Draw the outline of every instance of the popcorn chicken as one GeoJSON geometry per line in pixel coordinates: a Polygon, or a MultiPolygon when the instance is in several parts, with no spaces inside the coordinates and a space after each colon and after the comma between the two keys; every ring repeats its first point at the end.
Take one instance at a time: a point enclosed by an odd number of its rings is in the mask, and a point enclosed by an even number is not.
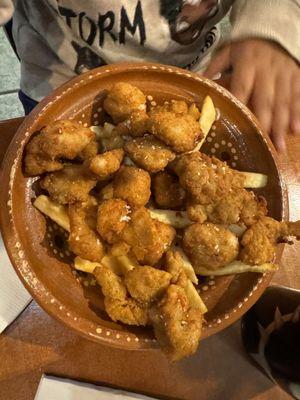
{"type": "Polygon", "coordinates": [[[97,180],[89,175],[84,167],[80,165],[65,165],[62,170],[50,173],[40,181],[40,186],[48,192],[51,198],[60,204],[64,204],[87,201],[89,196],[89,192],[96,186],[97,180]]]}
{"type": "Polygon", "coordinates": [[[97,155],[88,161],[88,166],[91,172],[92,172],[96,175],[98,180],[107,180],[111,178],[113,174],[117,172],[120,167],[124,157],[124,153],[123,149],[117,149],[109,151],[97,155]]]}
{"type": "Polygon", "coordinates": [[[239,250],[239,245],[237,237],[230,231],[226,228],[209,223],[200,224],[196,223],[185,229],[182,243],[183,249],[195,267],[200,266],[205,267],[208,269],[215,270],[228,264],[232,261],[237,258],[239,250]]]}
{"type": "Polygon", "coordinates": [[[107,95],[104,101],[103,106],[105,110],[112,118],[115,123],[121,122],[130,117],[131,113],[138,111],[146,111],[146,97],[141,90],[134,86],[130,84],[123,82],[119,82],[114,84],[110,91],[108,91],[107,95]]]}
{"type": "Polygon", "coordinates": [[[160,208],[167,209],[176,209],[181,208],[184,204],[186,194],[184,190],[179,183],[176,177],[165,171],[157,173],[153,178],[152,183],[154,198],[156,203],[160,208]]]}
{"type": "Polygon", "coordinates": [[[147,171],[151,173],[155,173],[165,168],[169,162],[175,159],[175,155],[168,147],[152,136],[148,135],[141,138],[137,138],[132,140],[128,142],[124,145],[124,150],[134,162],[136,164],[147,171]]]}
{"type": "Polygon", "coordinates": [[[84,127],[75,120],[59,120],[49,124],[40,131],[40,133],[33,137],[26,146],[25,165],[25,170],[28,175],[38,175],[47,172],[57,171],[63,168],[63,165],[61,161],[62,158],[71,160],[78,156],[95,138],[95,134],[89,129],[84,127]]]}
{"type": "Polygon", "coordinates": [[[150,175],[145,171],[141,169],[134,167],[128,167],[123,166],[117,173],[113,181],[113,193],[114,197],[122,199],[130,204],[130,205],[138,207],[144,206],[149,200],[151,193],[150,189],[151,181],[150,175]]]}

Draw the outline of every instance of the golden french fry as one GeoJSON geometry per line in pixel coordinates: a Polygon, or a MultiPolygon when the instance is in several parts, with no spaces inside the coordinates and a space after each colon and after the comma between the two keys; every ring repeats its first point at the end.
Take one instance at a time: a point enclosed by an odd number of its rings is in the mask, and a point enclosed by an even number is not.
{"type": "Polygon", "coordinates": [[[262,273],[270,271],[276,271],[278,268],[278,266],[274,264],[268,263],[263,264],[258,266],[257,265],[253,266],[245,264],[240,261],[234,261],[228,265],[217,270],[210,270],[203,267],[194,267],[196,274],[204,276],[217,276],[228,275],[247,272],[251,272],[262,273]]]}
{"type": "Polygon", "coordinates": [[[51,200],[48,196],[40,195],[35,200],[33,204],[38,210],[47,216],[68,232],[70,231],[70,225],[69,218],[66,206],[61,205],[51,200]]]}
{"type": "Polygon", "coordinates": [[[127,256],[120,256],[116,257],[107,255],[101,260],[101,264],[108,267],[109,268],[118,275],[124,276],[126,273],[139,265],[138,263],[131,259],[127,256]]]}
{"type": "Polygon", "coordinates": [[[205,141],[208,134],[213,124],[216,119],[216,111],[212,100],[210,96],[206,96],[203,102],[199,122],[201,130],[203,134],[203,137],[192,151],[192,152],[199,151],[205,141]]]}
{"type": "Polygon", "coordinates": [[[188,218],[187,213],[188,212],[182,211],[167,210],[155,209],[149,209],[150,214],[152,218],[156,220],[172,226],[179,229],[184,228],[192,224],[192,221],[188,218]]]}
{"type": "Polygon", "coordinates": [[[193,284],[189,279],[186,287],[185,290],[191,306],[200,310],[201,313],[204,314],[207,312],[207,308],[204,303],[196,289],[193,284]]]}
{"type": "Polygon", "coordinates": [[[242,171],[241,173],[243,174],[245,178],[244,187],[247,188],[262,188],[266,186],[268,181],[268,179],[267,175],[259,173],[250,172],[246,172],[242,171]]]}
{"type": "Polygon", "coordinates": [[[173,248],[175,252],[176,252],[180,255],[182,262],[182,267],[185,273],[189,280],[195,284],[198,284],[198,279],[196,275],[193,267],[188,258],[184,252],[181,248],[181,247],[174,246],[173,248]]]}
{"type": "Polygon", "coordinates": [[[115,127],[114,125],[109,123],[105,122],[103,126],[98,125],[94,125],[90,127],[90,128],[96,135],[97,140],[100,140],[104,138],[108,138],[111,136],[112,132],[115,127]]]}
{"type": "Polygon", "coordinates": [[[234,234],[238,237],[241,237],[246,230],[248,228],[244,225],[243,225],[232,224],[228,226],[228,229],[234,234]]]}
{"type": "Polygon", "coordinates": [[[77,256],[74,260],[74,267],[77,271],[78,270],[89,273],[93,273],[94,269],[102,264],[98,262],[92,262],[88,260],[82,259],[81,257],[77,256]]]}

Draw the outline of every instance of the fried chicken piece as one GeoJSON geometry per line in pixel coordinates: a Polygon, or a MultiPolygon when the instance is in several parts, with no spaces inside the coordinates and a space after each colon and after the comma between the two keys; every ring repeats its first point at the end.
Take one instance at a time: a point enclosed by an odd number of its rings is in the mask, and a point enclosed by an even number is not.
{"type": "Polygon", "coordinates": [[[148,120],[149,118],[146,112],[147,111],[133,111],[135,112],[131,113],[130,117],[116,126],[115,131],[120,135],[124,135],[124,136],[128,135],[136,137],[142,136],[147,132],[148,128],[148,120]]]}
{"type": "Polygon", "coordinates": [[[201,114],[198,108],[195,103],[192,103],[189,108],[188,111],[189,114],[192,115],[195,120],[199,121],[200,116],[201,114]]]}
{"type": "Polygon", "coordinates": [[[241,188],[243,187],[244,177],[238,172],[233,170],[227,166],[227,164],[213,157],[210,157],[202,153],[195,152],[193,153],[183,155],[177,158],[172,166],[175,172],[179,177],[180,183],[190,194],[194,203],[203,205],[215,203],[220,200],[234,187],[241,188]]]}
{"type": "Polygon", "coordinates": [[[182,245],[185,252],[194,266],[204,267],[208,269],[215,270],[228,264],[232,261],[237,258],[239,250],[239,245],[237,237],[230,231],[224,227],[215,225],[211,223],[205,223],[203,224],[195,223],[186,228],[184,233],[182,245]]]}
{"type": "Polygon", "coordinates": [[[267,207],[265,199],[262,197],[256,197],[253,192],[238,188],[232,188],[218,202],[204,206],[202,205],[192,204],[188,205],[187,210],[189,218],[194,221],[202,223],[207,220],[213,223],[226,225],[235,224],[242,222],[247,226],[249,226],[256,222],[259,218],[265,216],[267,212],[267,207]]]}
{"type": "Polygon", "coordinates": [[[122,199],[129,203],[130,205],[138,207],[144,206],[149,200],[151,194],[150,187],[151,183],[151,179],[149,173],[141,169],[135,167],[123,166],[117,173],[113,181],[113,189],[114,197],[122,199]]]}
{"type": "Polygon", "coordinates": [[[173,227],[152,219],[148,210],[144,208],[140,208],[132,213],[130,222],[122,232],[122,239],[131,246],[131,250],[139,263],[143,265],[155,265],[160,260],[163,255],[170,247],[175,237],[176,233],[173,227]]]}
{"type": "Polygon", "coordinates": [[[285,242],[291,243],[285,239],[290,236],[294,236],[298,240],[300,240],[300,221],[294,222],[279,222],[269,217],[262,217],[255,223],[246,230],[242,237],[241,242],[242,249],[241,249],[239,257],[244,263],[251,265],[259,265],[273,261],[276,251],[276,243],[285,242]]]}
{"type": "Polygon", "coordinates": [[[170,273],[172,277],[171,279],[171,283],[175,284],[182,287],[182,288],[186,288],[188,283],[188,279],[186,274],[183,268],[182,262],[182,258],[178,251],[171,249],[166,253],[165,260],[165,270],[170,273]]]}
{"type": "Polygon", "coordinates": [[[97,209],[98,205],[96,199],[91,196],[86,203],[77,203],[69,205],[69,211],[68,211],[70,222],[70,234],[68,240],[70,248],[76,255],[93,262],[100,262],[104,255],[105,249],[100,237],[96,231],[96,223],[97,209]]]}
{"type": "Polygon", "coordinates": [[[142,168],[151,173],[155,173],[165,168],[169,162],[175,159],[175,155],[168,147],[158,140],[151,135],[148,135],[141,138],[137,138],[130,141],[125,144],[124,149],[133,162],[142,168]]]}
{"type": "Polygon", "coordinates": [[[115,243],[119,241],[121,237],[121,233],[132,217],[130,217],[131,211],[130,206],[124,201],[120,199],[111,199],[102,202],[99,206],[97,214],[97,230],[100,235],[107,243],[111,244],[115,243]]]}
{"type": "Polygon", "coordinates": [[[79,158],[84,161],[96,156],[98,152],[98,148],[99,146],[97,141],[96,140],[92,140],[78,155],[79,158]]]}
{"type": "Polygon", "coordinates": [[[169,146],[176,152],[180,153],[193,150],[197,143],[197,141],[201,139],[202,135],[199,123],[195,120],[193,116],[189,114],[176,113],[173,111],[168,111],[160,107],[156,107],[149,112],[149,117],[148,126],[150,133],[151,133],[163,142],[169,146]]]}
{"type": "Polygon", "coordinates": [[[88,161],[88,166],[91,172],[92,172],[96,175],[98,180],[107,180],[111,178],[114,173],[118,171],[120,167],[124,157],[124,150],[120,149],[117,149],[109,151],[97,155],[88,161]]]}
{"type": "Polygon", "coordinates": [[[40,181],[40,186],[47,191],[52,199],[60,204],[65,204],[79,202],[84,202],[88,200],[89,192],[96,186],[97,180],[89,175],[86,170],[82,165],[65,165],[63,169],[56,172],[50,173],[40,181]]]}
{"type": "Polygon", "coordinates": [[[104,109],[112,118],[115,123],[121,122],[130,117],[131,114],[136,111],[146,111],[146,97],[141,90],[134,86],[130,84],[123,82],[119,82],[114,85],[108,93],[104,101],[103,105],[104,109]]]}
{"type": "Polygon", "coordinates": [[[195,103],[192,103],[189,107],[186,102],[181,100],[174,100],[174,99],[169,102],[165,102],[162,106],[159,106],[159,109],[164,111],[173,112],[176,114],[190,114],[195,120],[199,120],[200,116],[200,112],[195,103]]]}
{"type": "Polygon", "coordinates": [[[41,132],[32,138],[26,147],[25,166],[25,170],[28,175],[38,175],[47,172],[57,171],[63,168],[63,165],[60,161],[61,158],[72,160],[76,157],[88,146],[91,141],[95,140],[95,134],[89,128],[85,128],[75,120],[59,120],[49,124],[41,130],[41,132]]]}
{"type": "Polygon", "coordinates": [[[185,199],[185,191],[179,183],[177,178],[166,171],[162,171],[153,177],[152,183],[153,191],[154,196],[156,204],[161,208],[166,209],[176,209],[182,207],[184,203],[185,199]]]}
{"type": "Polygon", "coordinates": [[[103,187],[101,189],[98,196],[100,202],[101,201],[108,200],[113,198],[114,196],[113,186],[112,182],[103,187]]]}
{"type": "Polygon", "coordinates": [[[125,278],[125,284],[130,295],[141,304],[148,304],[161,297],[164,292],[170,284],[171,276],[168,272],[161,270],[148,266],[144,266],[142,267],[137,267],[126,273],[125,278]]]}
{"type": "Polygon", "coordinates": [[[203,316],[197,309],[190,307],[188,299],[184,289],[177,285],[173,284],[169,286],[160,302],[151,308],[149,314],[150,320],[153,325],[155,334],[164,352],[174,361],[193,354],[197,350],[201,334],[203,318],[203,316]]]}
{"type": "Polygon", "coordinates": [[[133,299],[128,297],[126,288],[120,277],[119,277],[107,267],[102,265],[95,268],[94,273],[96,279],[102,290],[104,297],[104,303],[106,311],[110,318],[114,321],[118,321],[130,325],[138,325],[145,326],[148,322],[148,309],[140,305],[133,299]]]}

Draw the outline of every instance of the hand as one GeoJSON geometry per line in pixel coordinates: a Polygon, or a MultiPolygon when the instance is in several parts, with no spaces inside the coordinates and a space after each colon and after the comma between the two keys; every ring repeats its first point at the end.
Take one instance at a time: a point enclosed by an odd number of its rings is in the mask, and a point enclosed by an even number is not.
{"type": "Polygon", "coordinates": [[[249,39],[243,41],[232,43],[222,48],[213,58],[205,73],[207,77],[211,78],[220,73],[232,68],[232,73],[230,81],[230,90],[238,99],[250,107],[258,119],[263,129],[271,136],[276,148],[280,151],[286,151],[285,136],[288,132],[300,135],[300,67],[286,51],[276,44],[270,41],[257,39],[249,39]]]}

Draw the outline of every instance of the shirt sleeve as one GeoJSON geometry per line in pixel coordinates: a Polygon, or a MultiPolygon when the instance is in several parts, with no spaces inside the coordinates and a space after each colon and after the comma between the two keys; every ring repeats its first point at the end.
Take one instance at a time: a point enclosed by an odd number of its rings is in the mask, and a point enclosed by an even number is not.
{"type": "Polygon", "coordinates": [[[230,18],[232,26],[232,40],[235,41],[250,38],[257,38],[268,39],[277,42],[300,63],[300,0],[236,0],[233,5],[230,18]]]}
{"type": "Polygon", "coordinates": [[[12,0],[0,0],[0,26],[3,25],[9,21],[12,17],[14,10],[14,5],[12,0]]]}

